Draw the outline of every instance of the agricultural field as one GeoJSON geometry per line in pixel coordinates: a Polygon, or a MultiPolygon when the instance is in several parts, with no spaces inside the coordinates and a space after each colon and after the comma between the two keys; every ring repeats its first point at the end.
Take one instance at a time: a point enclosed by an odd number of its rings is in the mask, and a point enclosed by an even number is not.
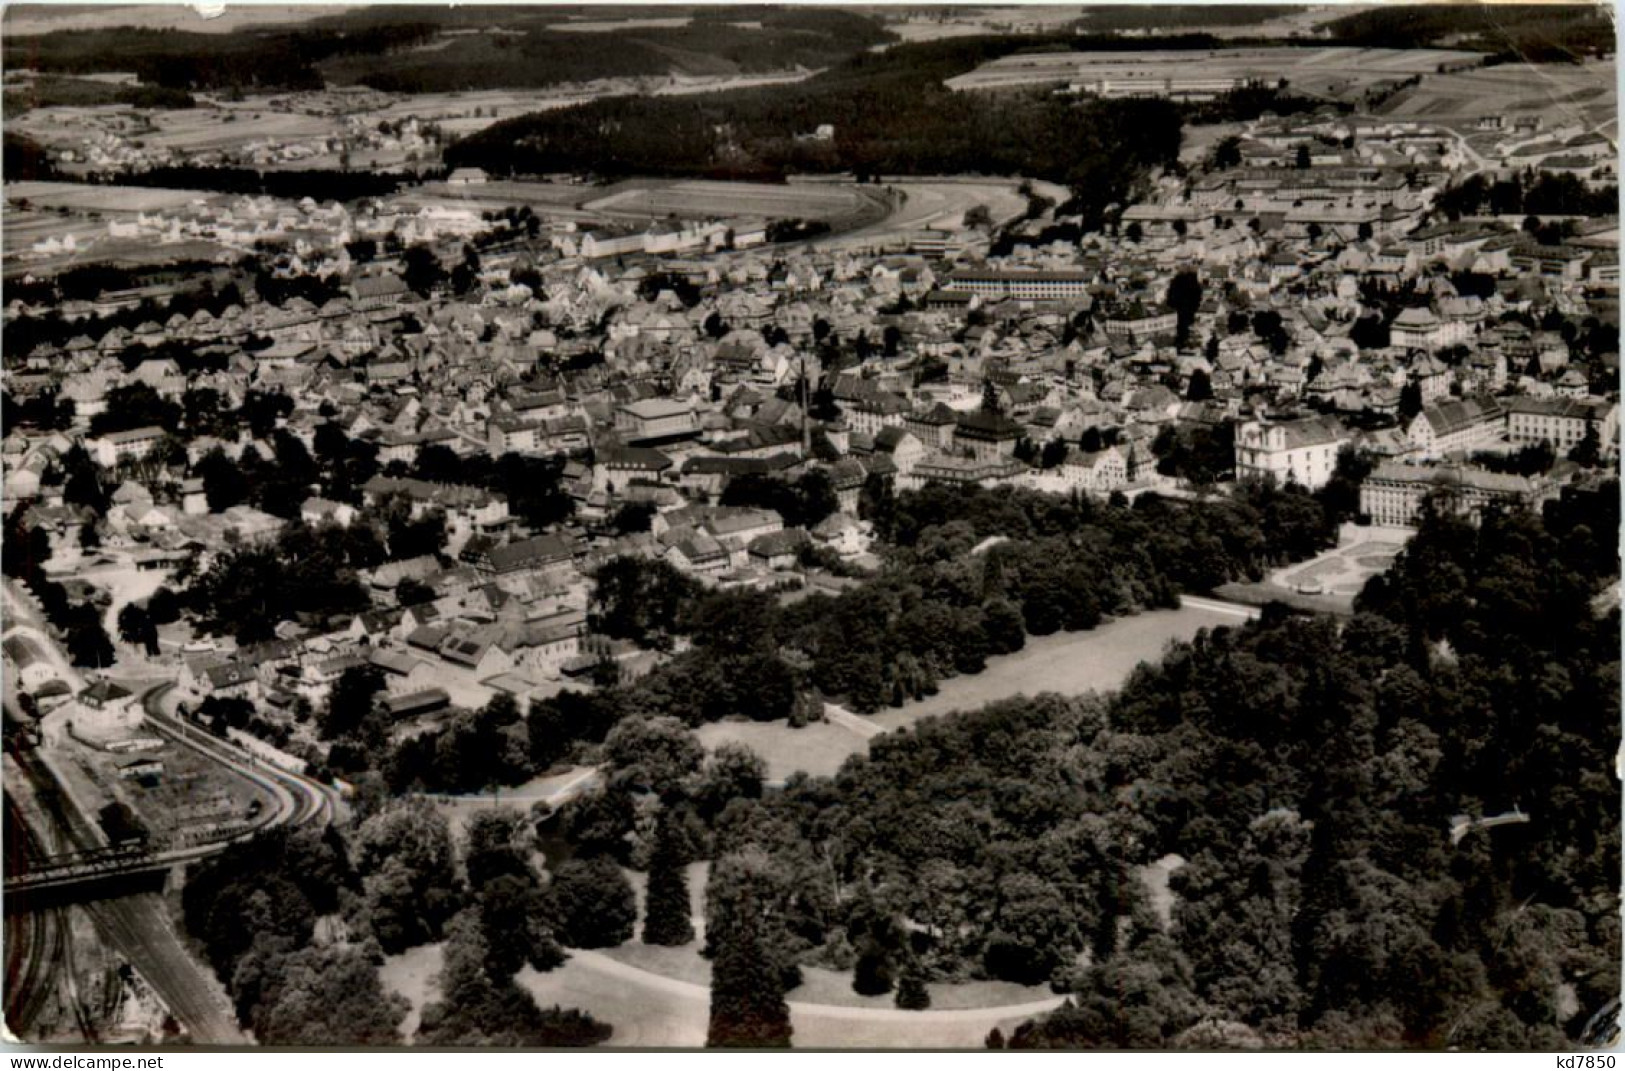
{"type": "Polygon", "coordinates": [[[156,150],[169,149],[191,153],[241,150],[250,144],[275,145],[317,141],[341,135],[343,125],[335,118],[270,110],[263,101],[177,110],[135,109],[121,105],[47,107],[35,109],[8,121],[13,128],[49,148],[76,148],[108,131],[156,150]]]}
{"type": "MultiPolygon", "coordinates": [[[[675,17],[631,18],[612,20],[569,20],[549,24],[548,29],[554,31],[584,33],[601,33],[637,29],[675,29],[689,26],[693,21],[691,17],[675,17]]],[[[760,29],[760,22],[755,26],[760,29]]]]}
{"type": "Polygon", "coordinates": [[[74,212],[93,213],[137,213],[178,209],[222,199],[222,195],[201,191],[116,186],[100,186],[60,182],[29,181],[9,183],[5,186],[5,198],[10,205],[25,199],[36,209],[46,210],[67,209],[74,212]]]}
{"type": "Polygon", "coordinates": [[[385,107],[360,113],[369,121],[385,120],[395,122],[414,117],[420,120],[438,124],[448,135],[461,136],[483,129],[495,122],[533,112],[549,110],[585,102],[603,94],[567,87],[545,90],[499,90],[417,94],[399,97],[385,107]]]}
{"type": "Polygon", "coordinates": [[[1162,78],[1259,80],[1272,83],[1285,78],[1293,91],[1352,100],[1374,84],[1437,71],[1441,65],[1474,62],[1480,54],[1438,49],[1399,49],[1293,46],[1278,48],[1247,48],[1204,50],[1151,50],[1140,52],[1065,52],[1018,54],[1000,58],[946,83],[956,90],[998,89],[1034,85],[1056,85],[1088,80],[1143,81],[1153,85],[1162,78]]]}
{"type": "Polygon", "coordinates": [[[1391,118],[1449,122],[1496,115],[1514,118],[1535,114],[1543,116],[1548,126],[1577,121],[1589,129],[1613,120],[1617,111],[1616,61],[1611,59],[1576,65],[1540,65],[1512,64],[1442,75],[1427,75],[1419,85],[1396,94],[1379,111],[1391,118]]]}
{"type": "Polygon", "coordinates": [[[7,279],[26,273],[51,273],[88,260],[131,266],[181,259],[213,259],[225,249],[211,242],[192,240],[170,243],[154,242],[150,237],[114,238],[108,234],[108,221],[145,212],[181,209],[201,202],[212,202],[221,196],[195,191],[93,186],[51,182],[19,182],[5,185],[6,205],[0,235],[4,249],[3,272],[7,279]],[[65,242],[71,237],[73,248],[50,252],[35,252],[36,243],[65,242]]]}
{"type": "Polygon", "coordinates": [[[1028,7],[979,8],[970,7],[945,9],[931,14],[918,14],[911,11],[904,17],[882,19],[885,27],[906,43],[999,33],[1041,34],[1059,32],[1086,13],[1081,5],[1035,5],[1028,7]]]}
{"type": "Polygon", "coordinates": [[[259,103],[173,111],[154,111],[146,115],[155,129],[141,137],[149,146],[193,152],[239,149],[249,142],[285,143],[335,136],[340,132],[340,125],[332,118],[274,111],[259,103]]]}

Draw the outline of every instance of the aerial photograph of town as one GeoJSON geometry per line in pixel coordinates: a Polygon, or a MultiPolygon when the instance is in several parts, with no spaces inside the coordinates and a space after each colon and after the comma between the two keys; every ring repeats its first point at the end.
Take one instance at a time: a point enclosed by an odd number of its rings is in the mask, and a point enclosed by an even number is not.
{"type": "Polygon", "coordinates": [[[1615,12],[1584,4],[846,5],[188,5],[6,4],[0,19],[4,744],[3,1039],[36,1048],[759,1049],[1580,1052],[1621,1041],[1619,171],[1615,12]]]}

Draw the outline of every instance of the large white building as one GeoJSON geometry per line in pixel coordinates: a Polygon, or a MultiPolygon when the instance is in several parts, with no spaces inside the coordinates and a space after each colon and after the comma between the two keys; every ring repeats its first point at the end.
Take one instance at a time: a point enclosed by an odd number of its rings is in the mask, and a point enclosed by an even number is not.
{"type": "Polygon", "coordinates": [[[1488,503],[1531,504],[1539,497],[1542,486],[1529,478],[1461,466],[1427,467],[1397,462],[1385,462],[1372,471],[1361,486],[1360,509],[1377,525],[1409,526],[1415,523],[1423,501],[1430,493],[1441,490],[1448,493],[1457,512],[1476,517],[1488,503]]]}
{"type": "Polygon", "coordinates": [[[1453,399],[1426,406],[1406,427],[1406,436],[1423,457],[1434,458],[1449,454],[1489,448],[1502,439],[1505,427],[1504,410],[1493,398],[1479,399],[1453,399]]]}
{"type": "Polygon", "coordinates": [[[692,402],[670,398],[651,398],[622,405],[615,413],[616,427],[625,441],[630,444],[693,436],[699,434],[700,426],[698,415],[692,402]]]}
{"type": "Polygon", "coordinates": [[[112,432],[91,441],[90,445],[98,463],[104,467],[112,467],[124,462],[144,457],[159,445],[165,434],[164,429],[156,426],[148,426],[124,431],[112,432]]]}
{"type": "Polygon", "coordinates": [[[1335,470],[1339,450],[1354,439],[1352,434],[1337,421],[1328,417],[1317,417],[1284,422],[1245,421],[1237,426],[1235,442],[1236,477],[1240,479],[1272,477],[1279,483],[1293,482],[1310,490],[1318,489],[1327,483],[1335,470]]]}
{"type": "Polygon", "coordinates": [[[998,271],[965,269],[953,272],[948,280],[947,289],[981,296],[985,299],[1013,298],[1017,300],[1044,301],[1076,301],[1087,299],[1091,276],[1083,272],[1059,271],[998,271]]]}
{"type": "Polygon", "coordinates": [[[1613,452],[1616,442],[1617,404],[1603,399],[1543,398],[1520,397],[1511,400],[1507,407],[1507,437],[1515,445],[1529,445],[1547,442],[1559,453],[1566,452],[1584,440],[1588,427],[1596,426],[1601,448],[1605,454],[1613,452]]]}

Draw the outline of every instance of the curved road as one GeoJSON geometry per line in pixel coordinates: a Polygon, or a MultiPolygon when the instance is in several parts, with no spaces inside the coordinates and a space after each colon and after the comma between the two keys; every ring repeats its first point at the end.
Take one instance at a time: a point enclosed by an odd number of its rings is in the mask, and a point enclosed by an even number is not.
{"type": "MultiPolygon", "coordinates": [[[[570,958],[562,967],[541,974],[526,968],[517,979],[543,1007],[558,1004],[577,1007],[616,1027],[608,1048],[692,1048],[705,1044],[710,994],[707,984],[679,979],[616,960],[601,951],[569,949],[570,958]]],[[[910,1011],[882,1006],[849,1006],[789,1001],[796,1045],[809,1048],[978,1048],[994,1025],[1008,1031],[1022,1021],[1056,1008],[1064,998],[1056,996],[1020,1004],[980,1008],[910,1011]]]]}
{"type": "MultiPolygon", "coordinates": [[[[860,1022],[903,1023],[981,1023],[998,1019],[1031,1017],[1054,1009],[1064,1001],[1065,997],[1057,995],[1045,999],[1014,1005],[975,1008],[915,1011],[895,1008],[818,1004],[790,1001],[791,1015],[860,1022]]],[[[710,987],[673,978],[616,960],[597,950],[570,949],[571,958],[596,971],[630,983],[655,989],[671,995],[710,1002],[710,987]]]]}
{"type": "MultiPolygon", "coordinates": [[[[105,942],[135,968],[197,1044],[241,1046],[248,1043],[235,1018],[229,999],[214,975],[194,959],[174,929],[166,904],[158,894],[148,893],[89,903],[86,907],[105,942]]],[[[203,744],[178,728],[161,712],[153,721],[154,727],[211,756],[263,788],[275,787],[271,795],[279,802],[266,817],[267,822],[325,820],[333,813],[333,799],[315,782],[279,771],[264,771],[253,758],[224,743],[203,744]]],[[[68,684],[84,687],[82,676],[72,668],[47,630],[31,602],[8,580],[4,587],[6,618],[11,625],[5,634],[22,632],[32,637],[68,684]]],[[[66,832],[81,849],[102,846],[99,831],[90,819],[81,813],[65,815],[66,832]]],[[[81,810],[67,793],[63,795],[73,811],[81,810]]],[[[154,701],[157,688],[146,697],[154,701]]]]}

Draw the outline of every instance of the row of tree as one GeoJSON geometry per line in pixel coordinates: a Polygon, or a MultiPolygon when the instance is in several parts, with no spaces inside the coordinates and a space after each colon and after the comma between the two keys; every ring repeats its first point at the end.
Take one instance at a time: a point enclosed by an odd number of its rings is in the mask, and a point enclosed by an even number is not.
{"type": "Polygon", "coordinates": [[[575,1010],[541,1008],[513,979],[523,965],[546,971],[565,962],[560,940],[581,948],[619,942],[633,899],[624,875],[587,864],[565,864],[547,882],[535,864],[534,828],[528,818],[510,809],[484,811],[470,820],[462,843],[455,839],[445,817],[425,802],[398,801],[378,807],[352,828],[266,832],[195,867],[183,895],[183,920],[234,999],[239,1018],[264,1045],[398,1046],[407,1003],[381,983],[378,969],[387,957],[426,943],[444,941],[438,999],[424,1007],[416,1041],[432,1045],[561,1047],[597,1044],[610,1037],[610,1028],[575,1010]],[[618,903],[620,922],[607,914],[618,903]]]}

